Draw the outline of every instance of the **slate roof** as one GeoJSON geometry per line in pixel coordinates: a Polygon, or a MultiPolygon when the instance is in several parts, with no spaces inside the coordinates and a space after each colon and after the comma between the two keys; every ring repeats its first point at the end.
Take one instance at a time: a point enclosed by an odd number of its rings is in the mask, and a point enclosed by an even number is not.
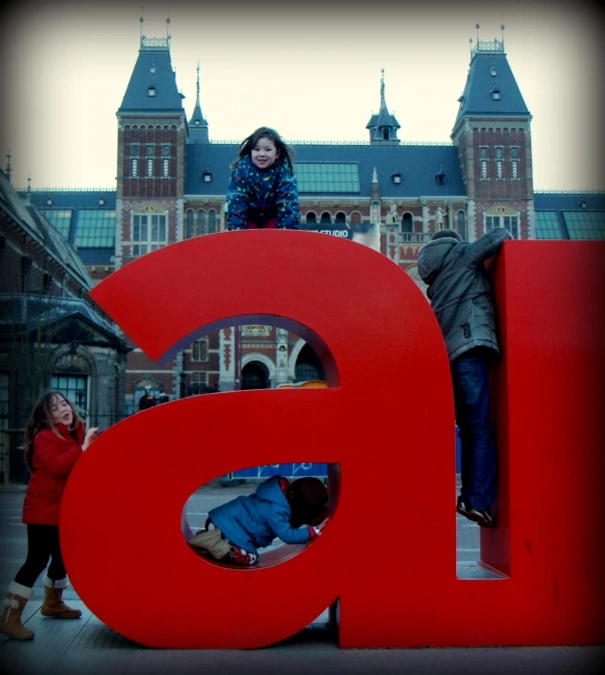
{"type": "MultiPolygon", "coordinates": [[[[142,41],[141,48],[121,105],[117,113],[131,113],[135,114],[154,113],[180,113],[185,114],[182,103],[183,96],[179,92],[177,87],[175,73],[172,68],[169,46],[148,46],[142,41]],[[149,95],[150,87],[156,91],[154,96],[149,95]]],[[[154,40],[153,42],[161,43],[161,40],[154,40]]]]}
{"type": "MultiPolygon", "coordinates": [[[[380,191],[383,198],[403,199],[407,198],[464,196],[466,194],[456,147],[449,145],[417,145],[319,144],[293,144],[296,162],[345,163],[353,162],[359,164],[359,172],[361,191],[350,195],[365,198],[370,197],[373,168],[377,167],[380,191]],[[402,175],[401,185],[394,184],[390,177],[397,172],[402,175]],[[442,171],[445,176],[444,185],[438,185],[435,176],[442,171]]],[[[185,194],[206,196],[225,194],[231,171],[229,167],[237,155],[239,145],[213,143],[209,145],[188,145],[186,149],[186,163],[185,194]],[[202,174],[207,171],[214,175],[211,183],[202,182],[202,174]]],[[[309,193],[301,193],[302,198],[309,193]]]]}
{"type": "Polygon", "coordinates": [[[478,51],[472,57],[465,87],[461,99],[461,104],[454,127],[465,117],[469,116],[496,117],[526,117],[530,115],[504,52],[499,53],[478,51]],[[499,92],[499,100],[493,100],[492,93],[496,88],[499,92]],[[490,74],[495,71],[495,75],[490,74]]]}

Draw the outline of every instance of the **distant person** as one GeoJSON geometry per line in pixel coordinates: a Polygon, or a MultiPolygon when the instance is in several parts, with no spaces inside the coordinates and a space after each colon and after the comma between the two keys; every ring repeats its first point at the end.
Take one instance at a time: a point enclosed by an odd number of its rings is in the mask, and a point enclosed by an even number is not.
{"type": "Polygon", "coordinates": [[[226,196],[227,212],[227,226],[229,230],[278,228],[283,229],[298,229],[300,219],[298,193],[293,164],[293,150],[283,141],[278,132],[267,127],[261,127],[245,139],[240,146],[239,153],[231,168],[233,169],[226,196]]]}
{"type": "Polygon", "coordinates": [[[31,598],[36,580],[51,560],[44,582],[45,597],[41,609],[41,615],[63,619],[78,619],[82,612],[63,603],[62,594],[67,585],[67,577],[60,549],[59,528],[59,516],[62,496],[68,477],[76,462],[97,436],[98,428],[92,428],[85,432],[85,424],[75,411],[73,404],[58,391],[50,391],[42,396],[36,405],[26,425],[24,446],[26,462],[31,474],[26,493],[23,510],[23,521],[27,526],[28,548],[26,560],[9,586],[0,621],[0,633],[16,640],[32,640],[35,634],[21,624],[21,616],[27,601],[31,598]]]}
{"type": "Polygon", "coordinates": [[[317,527],[312,524],[325,516],[328,499],[327,489],[318,478],[305,477],[291,482],[282,476],[273,476],[259,485],[254,494],[237,498],[210,511],[203,531],[190,538],[188,543],[203,555],[224,563],[241,566],[255,565],[259,559],[258,548],[268,547],[276,536],[287,544],[302,544],[316,538],[327,521],[325,518],[317,527]]]}
{"type": "Polygon", "coordinates": [[[461,493],[457,502],[457,512],[485,527],[494,527],[495,523],[491,508],[496,497],[496,451],[490,417],[488,369],[499,351],[495,327],[495,316],[491,289],[484,262],[498,252],[502,242],[512,237],[505,228],[494,228],[472,243],[462,242],[460,235],[454,230],[444,229],[435,233],[431,241],[421,248],[418,258],[419,274],[428,287],[427,293],[445,340],[452,376],[457,424],[460,430],[461,448],[461,493]]]}

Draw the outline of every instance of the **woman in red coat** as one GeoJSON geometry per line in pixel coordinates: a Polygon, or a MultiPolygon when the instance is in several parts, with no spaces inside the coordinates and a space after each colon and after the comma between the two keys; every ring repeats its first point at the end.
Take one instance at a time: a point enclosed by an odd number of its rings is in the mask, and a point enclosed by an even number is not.
{"type": "Polygon", "coordinates": [[[26,461],[31,473],[23,508],[23,522],[27,525],[28,539],[28,551],[26,560],[9,586],[0,623],[0,633],[18,640],[32,640],[35,634],[21,624],[21,615],[26,604],[32,595],[34,583],[51,560],[44,582],[45,598],[41,610],[41,614],[58,618],[71,619],[80,618],[80,610],[69,608],[62,600],[63,589],[67,587],[67,577],[60,549],[59,532],[59,516],[62,495],[69,475],[77,460],[97,436],[97,428],[91,428],[85,434],[85,424],[77,414],[71,402],[59,392],[52,391],[45,394],[36,405],[32,414],[26,425],[24,446],[26,461]]]}

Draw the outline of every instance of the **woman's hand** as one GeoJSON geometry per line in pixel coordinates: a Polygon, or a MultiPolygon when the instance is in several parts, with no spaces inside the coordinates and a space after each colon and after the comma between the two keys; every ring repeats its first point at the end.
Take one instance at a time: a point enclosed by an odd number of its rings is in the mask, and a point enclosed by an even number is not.
{"type": "Polygon", "coordinates": [[[98,427],[94,427],[87,430],[84,441],[82,446],[82,450],[85,451],[98,436],[98,427]]]}

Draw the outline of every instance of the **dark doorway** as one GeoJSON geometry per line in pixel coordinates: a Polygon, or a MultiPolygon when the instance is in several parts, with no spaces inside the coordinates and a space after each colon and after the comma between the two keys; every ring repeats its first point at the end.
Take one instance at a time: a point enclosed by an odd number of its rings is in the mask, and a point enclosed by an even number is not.
{"type": "Polygon", "coordinates": [[[269,382],[268,372],[265,366],[258,362],[251,362],[243,366],[241,380],[241,390],[260,389],[268,388],[269,382]]]}
{"type": "Polygon", "coordinates": [[[325,375],[324,370],[318,356],[308,344],[305,344],[298,357],[295,368],[295,372],[296,382],[302,382],[316,379],[325,380],[325,375]]]}

